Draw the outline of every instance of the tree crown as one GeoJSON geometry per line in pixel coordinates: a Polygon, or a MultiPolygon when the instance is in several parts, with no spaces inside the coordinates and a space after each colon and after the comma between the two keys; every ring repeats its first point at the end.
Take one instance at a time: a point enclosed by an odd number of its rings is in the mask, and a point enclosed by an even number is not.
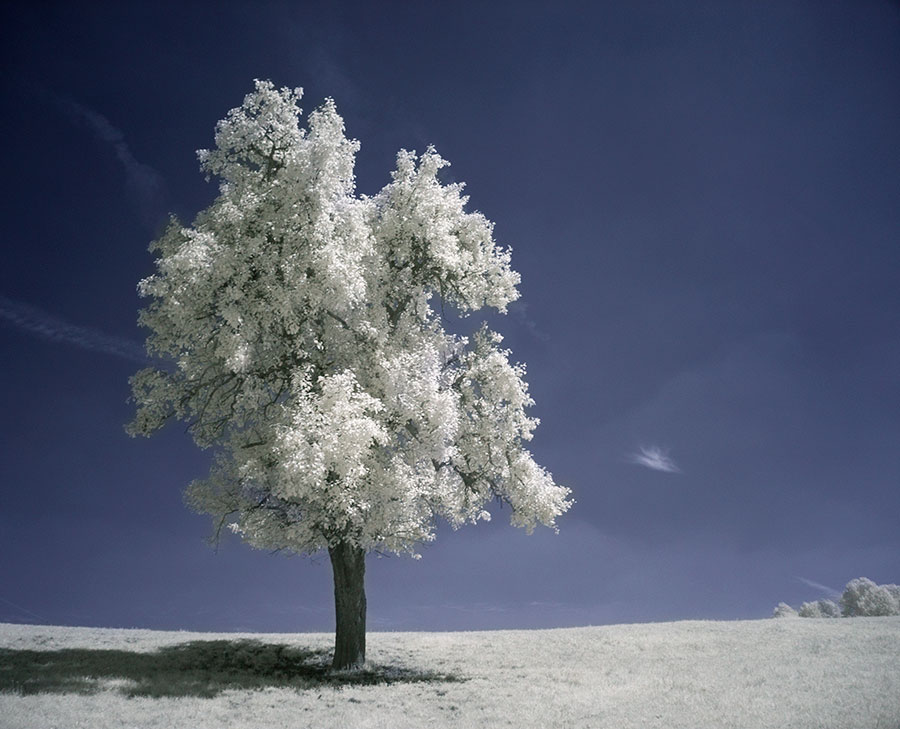
{"type": "Polygon", "coordinates": [[[525,447],[538,421],[525,413],[531,404],[522,364],[512,364],[498,334],[484,326],[471,338],[447,333],[430,303],[436,298],[464,314],[490,306],[501,312],[518,296],[519,275],[510,268],[510,251],[495,244],[492,224],[478,212],[467,212],[461,184],[442,184],[437,173],[447,164],[431,146],[421,155],[401,150],[391,181],[374,197],[356,195],[353,169],[358,142],[345,138],[343,121],[330,99],[309,115],[307,130],[300,127],[299,90],[280,89],[258,80],[253,91],[216,126],[215,148],[198,152],[203,171],[220,179],[219,197],[187,227],[174,220],[150,249],[157,253],[156,272],[139,283],[139,292],[150,300],[139,320],[149,330],[148,351],[174,366],[147,367],[131,378],[137,412],[129,432],[148,436],[173,418],[184,420],[197,445],[218,449],[209,477],[191,483],[185,496],[192,506],[213,516],[219,530],[226,522],[254,546],[308,553],[344,542],[365,548],[414,553],[416,544],[433,539],[436,516],[457,525],[489,518],[485,504],[494,497],[510,504],[513,523],[531,530],[538,522],[550,526],[570,505],[568,489],[556,484],[525,447]]]}

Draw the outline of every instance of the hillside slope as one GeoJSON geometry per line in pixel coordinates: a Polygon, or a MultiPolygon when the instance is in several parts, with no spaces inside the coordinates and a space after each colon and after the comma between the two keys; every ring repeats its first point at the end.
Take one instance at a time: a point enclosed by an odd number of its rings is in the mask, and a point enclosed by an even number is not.
{"type": "MultiPolygon", "coordinates": [[[[10,666],[33,666],[35,676],[58,655],[73,655],[86,663],[69,665],[69,683],[57,678],[44,686],[48,693],[26,694],[8,689],[0,693],[0,726],[10,729],[139,727],[143,729],[250,727],[385,727],[554,727],[702,729],[785,729],[900,729],[900,617],[827,620],[694,621],[549,630],[440,633],[369,633],[369,657],[376,668],[372,676],[396,679],[391,684],[357,685],[351,680],[325,683],[318,672],[299,682],[275,666],[276,656],[304,655],[311,672],[324,663],[333,636],[321,634],[217,634],[31,626],[0,624],[0,682],[9,687],[10,666]],[[198,651],[199,641],[228,641],[212,646],[214,652],[236,645],[233,655],[247,655],[245,638],[261,641],[249,664],[218,666],[223,683],[206,699],[196,681],[189,684],[177,669],[160,669],[164,649],[198,651]],[[149,671],[169,670],[152,696],[135,688],[149,671]],[[253,671],[264,664],[268,667],[258,689],[246,689],[239,671],[253,671]],[[125,677],[97,668],[109,656],[116,656],[133,671],[125,677]],[[82,665],[102,678],[90,684],[74,680],[82,665]]],[[[208,666],[193,676],[214,677],[214,668],[208,666]]]]}

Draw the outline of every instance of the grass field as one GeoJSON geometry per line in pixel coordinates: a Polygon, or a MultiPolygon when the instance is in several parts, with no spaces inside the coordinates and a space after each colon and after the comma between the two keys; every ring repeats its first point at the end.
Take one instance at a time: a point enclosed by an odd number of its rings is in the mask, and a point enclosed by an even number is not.
{"type": "Polygon", "coordinates": [[[900,617],[829,620],[793,619],[724,622],[694,621],[549,630],[440,633],[369,633],[369,669],[360,674],[334,676],[327,671],[331,634],[214,634],[0,624],[0,727],[6,729],[205,728],[275,728],[534,727],[740,729],[900,729],[900,617]]]}

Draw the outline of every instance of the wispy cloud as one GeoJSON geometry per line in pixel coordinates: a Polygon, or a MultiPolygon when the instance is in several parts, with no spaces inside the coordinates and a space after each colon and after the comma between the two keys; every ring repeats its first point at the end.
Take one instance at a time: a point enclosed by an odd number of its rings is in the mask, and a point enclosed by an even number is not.
{"type": "Polygon", "coordinates": [[[510,304],[508,310],[511,316],[518,320],[524,327],[534,338],[543,343],[549,342],[550,336],[544,331],[539,328],[536,323],[528,314],[528,304],[520,299],[510,304]]]}
{"type": "Polygon", "coordinates": [[[837,596],[841,595],[841,591],[814,581],[804,577],[796,577],[796,579],[806,585],[822,592],[833,596],[837,596]]]}
{"type": "Polygon", "coordinates": [[[123,132],[112,124],[107,118],[98,112],[73,100],[54,96],[56,102],[73,121],[87,126],[99,140],[111,146],[126,175],[126,187],[140,213],[143,222],[150,226],[155,226],[165,214],[164,201],[164,185],[162,176],[153,168],[138,161],[135,157],[125,139],[123,132]]]}
{"type": "Polygon", "coordinates": [[[641,446],[638,452],[630,453],[627,457],[629,462],[649,468],[653,470],[669,473],[679,473],[680,469],[669,456],[667,451],[657,446],[641,446]]]}
{"type": "Polygon", "coordinates": [[[25,332],[47,340],[70,344],[86,350],[100,352],[143,364],[147,363],[148,359],[140,345],[132,340],[111,336],[92,328],[74,325],[30,305],[0,296],[0,323],[5,323],[25,332]]]}
{"type": "MultiPolygon", "coordinates": [[[[328,89],[328,94],[334,98],[337,103],[344,107],[359,107],[364,101],[365,94],[363,90],[343,68],[336,60],[332,53],[324,44],[316,43],[308,49],[306,57],[309,68],[317,82],[323,89],[328,89]]],[[[321,103],[315,100],[315,104],[321,103]]]]}
{"type": "Polygon", "coordinates": [[[468,613],[478,614],[508,612],[509,607],[498,604],[483,602],[468,603],[470,604],[456,603],[418,604],[409,607],[418,610],[450,610],[468,613]]]}

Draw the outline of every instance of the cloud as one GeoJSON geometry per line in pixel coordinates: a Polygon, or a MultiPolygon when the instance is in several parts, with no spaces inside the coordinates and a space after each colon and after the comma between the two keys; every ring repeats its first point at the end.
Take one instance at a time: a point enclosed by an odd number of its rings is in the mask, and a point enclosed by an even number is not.
{"type": "Polygon", "coordinates": [[[806,578],[802,577],[796,577],[797,580],[807,585],[808,586],[827,594],[834,596],[841,596],[841,591],[806,578]]]}
{"type": "Polygon", "coordinates": [[[69,99],[54,97],[55,101],[73,121],[87,126],[98,139],[112,147],[126,175],[126,187],[136,206],[143,222],[154,227],[165,214],[164,199],[164,184],[162,176],[153,168],[137,160],[126,142],[123,132],[117,128],[104,116],[95,110],[69,99]]]}
{"type": "Polygon", "coordinates": [[[534,338],[543,343],[550,342],[550,337],[546,332],[539,328],[535,321],[528,315],[528,304],[520,298],[510,304],[508,311],[511,316],[519,321],[524,327],[534,338]]]}
{"type": "Polygon", "coordinates": [[[310,48],[307,55],[307,64],[317,82],[336,102],[344,107],[358,107],[363,104],[364,90],[344,70],[324,44],[317,43],[310,48]]]}
{"type": "Polygon", "coordinates": [[[680,469],[669,456],[667,451],[656,446],[641,446],[638,452],[632,453],[628,455],[629,462],[649,468],[653,470],[670,473],[679,473],[680,469]]]}
{"type": "Polygon", "coordinates": [[[0,296],[0,322],[5,322],[20,330],[50,341],[68,343],[89,351],[96,351],[143,364],[147,363],[148,359],[141,346],[134,341],[108,335],[92,328],[73,325],[30,305],[0,296]]]}

